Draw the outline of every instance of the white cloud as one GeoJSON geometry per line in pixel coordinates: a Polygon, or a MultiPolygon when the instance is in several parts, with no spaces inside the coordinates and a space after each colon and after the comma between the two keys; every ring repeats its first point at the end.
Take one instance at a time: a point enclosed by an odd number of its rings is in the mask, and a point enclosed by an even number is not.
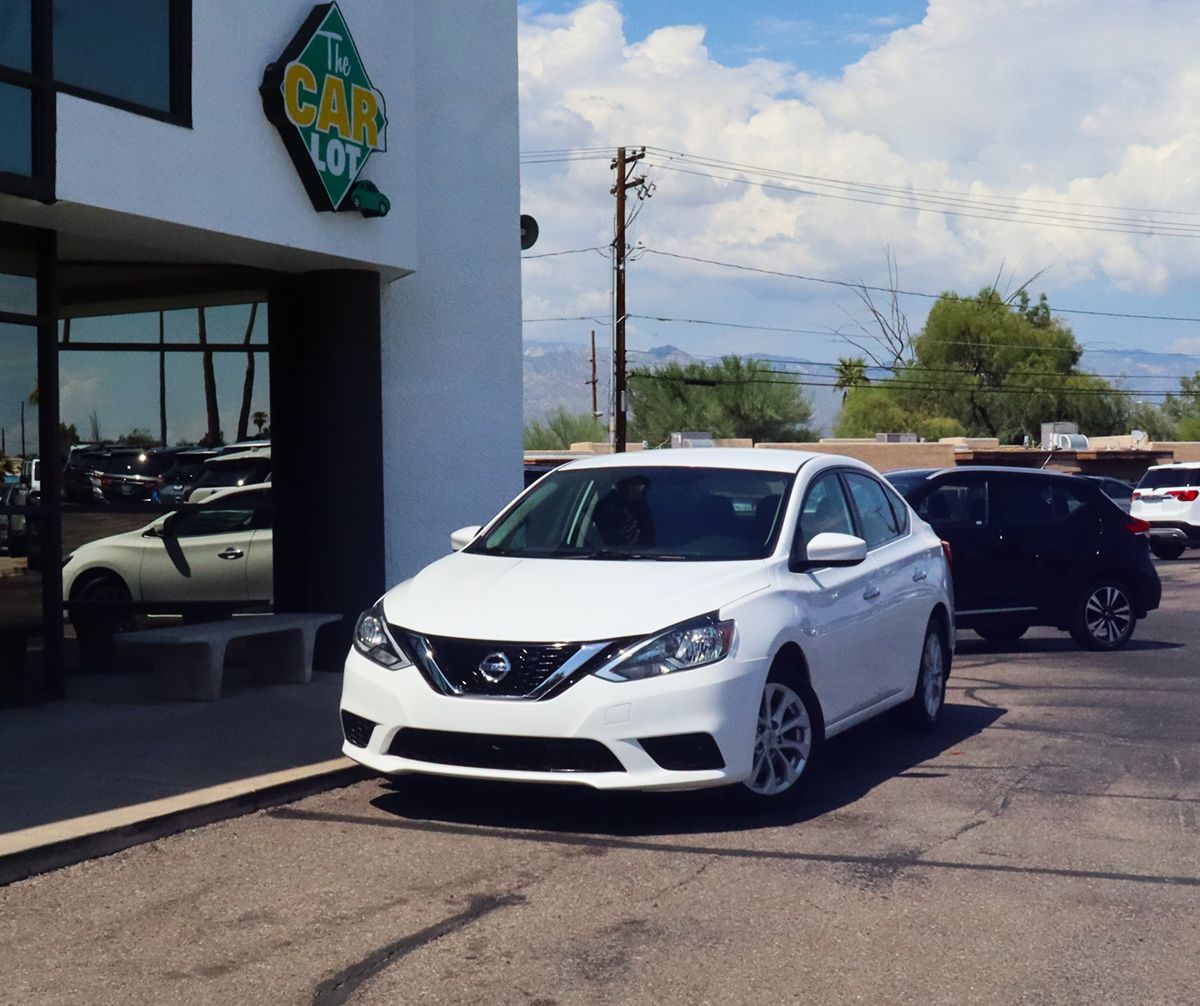
{"type": "MultiPolygon", "coordinates": [[[[1104,218],[1131,215],[1105,206],[1185,210],[1200,206],[1200,81],[1193,50],[1200,27],[1200,5],[1179,0],[932,0],[921,23],[895,31],[836,79],[814,79],[796,67],[764,59],[728,67],[711,58],[699,26],[669,26],[632,45],[625,37],[619,9],[611,0],[595,0],[564,16],[523,16],[520,47],[523,148],[534,149],[642,144],[817,176],[994,198],[1020,196],[1027,207],[1050,213],[1092,213],[1096,231],[1059,227],[1049,215],[1037,226],[799,195],[650,168],[658,192],[630,234],[650,246],[775,269],[875,282],[886,278],[884,249],[890,245],[910,288],[972,290],[991,280],[1001,263],[1019,280],[1043,268],[1052,304],[1095,290],[1151,298],[1192,280],[1200,266],[1196,238],[1153,236],[1166,223],[1200,224],[1200,215],[1143,214],[1146,235],[1107,233],[1104,218]]],[[[631,269],[631,295],[651,313],[699,313],[733,319],[790,310],[794,322],[838,315],[834,303],[852,303],[835,290],[719,272],[648,257],[631,269]]],[[[611,173],[604,155],[593,161],[525,168],[523,204],[543,225],[539,251],[606,243],[612,234],[611,173]]],[[[607,300],[604,263],[590,255],[529,262],[525,272],[526,303],[558,315],[603,310],[607,300]]]]}

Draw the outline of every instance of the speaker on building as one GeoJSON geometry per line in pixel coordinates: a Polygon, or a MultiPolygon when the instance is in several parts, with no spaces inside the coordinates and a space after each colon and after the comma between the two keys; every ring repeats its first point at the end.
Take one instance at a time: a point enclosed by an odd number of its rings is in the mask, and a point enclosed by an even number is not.
{"type": "Polygon", "coordinates": [[[520,218],[521,232],[521,250],[529,250],[537,241],[539,234],[539,228],[536,220],[530,215],[522,214],[520,218]]]}

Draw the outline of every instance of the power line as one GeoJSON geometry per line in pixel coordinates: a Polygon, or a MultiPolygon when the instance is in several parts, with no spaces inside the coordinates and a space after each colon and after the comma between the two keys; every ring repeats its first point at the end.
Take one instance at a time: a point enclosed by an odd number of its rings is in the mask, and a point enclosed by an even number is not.
{"type": "Polygon", "coordinates": [[[1110,225],[1087,223],[1082,218],[1076,222],[1066,215],[1045,211],[1010,208],[1010,216],[968,211],[978,204],[954,204],[932,199],[906,196],[906,202],[899,202],[900,195],[888,199],[821,191],[748,178],[744,178],[647,161],[648,166],[661,170],[810,196],[891,208],[922,210],[949,216],[1009,223],[1019,223],[1096,232],[1169,237],[1200,237],[1200,227],[1184,224],[1149,224],[1133,220],[1116,220],[1110,225]]]}
{"type": "MultiPolygon", "coordinates": [[[[757,274],[786,278],[856,290],[862,290],[937,300],[945,295],[926,292],[898,289],[848,281],[786,272],[659,250],[642,246],[643,253],[757,274]]],[[[1200,323],[1200,317],[1182,316],[1172,316],[1054,307],[1053,312],[1061,314],[1074,314],[1142,320],[1200,323]]],[[[956,299],[963,302],[992,303],[981,298],[956,295],[956,299]]]]}
{"type": "Polygon", "coordinates": [[[913,193],[967,201],[1000,202],[1006,201],[1011,204],[1034,203],[1051,206],[1074,207],[1087,210],[1110,210],[1120,212],[1200,217],[1200,211],[1192,211],[1089,203],[1067,200],[1047,199],[1023,195],[1017,196],[993,194],[983,197],[976,193],[905,186],[894,186],[878,183],[862,182],[794,172],[730,161],[652,146],[647,146],[648,150],[679,159],[740,171],[801,180],[905,194],[913,193]]]}
{"type": "Polygon", "coordinates": [[[590,246],[590,247],[571,249],[533,254],[521,255],[522,260],[536,259],[595,252],[607,254],[608,248],[601,246],[590,246]]]}

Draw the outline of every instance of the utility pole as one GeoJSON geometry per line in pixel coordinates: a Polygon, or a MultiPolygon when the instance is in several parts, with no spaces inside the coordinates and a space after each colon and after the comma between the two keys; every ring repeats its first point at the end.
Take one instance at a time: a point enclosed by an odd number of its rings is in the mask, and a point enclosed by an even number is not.
{"type": "Polygon", "coordinates": [[[611,191],[616,197],[616,232],[614,242],[614,287],[615,293],[613,355],[613,428],[614,452],[620,453],[626,451],[626,360],[625,337],[626,311],[625,271],[626,261],[626,194],[629,189],[645,186],[645,177],[631,177],[631,170],[645,155],[645,148],[631,154],[621,146],[610,166],[617,172],[617,179],[611,191]]]}
{"type": "Polygon", "coordinates": [[[598,410],[597,394],[598,390],[597,364],[596,347],[596,335],[595,330],[591,330],[591,379],[585,383],[591,386],[592,414],[596,421],[600,419],[601,414],[598,410]]]}
{"type": "Polygon", "coordinates": [[[25,419],[25,402],[22,398],[20,405],[21,439],[21,456],[23,460],[26,455],[26,442],[25,419]]]}

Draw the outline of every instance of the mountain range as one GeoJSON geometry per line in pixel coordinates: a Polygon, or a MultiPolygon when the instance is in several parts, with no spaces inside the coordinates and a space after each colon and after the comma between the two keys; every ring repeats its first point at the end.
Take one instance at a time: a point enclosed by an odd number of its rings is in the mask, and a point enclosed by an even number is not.
{"type": "MultiPolygon", "coordinates": [[[[524,412],[526,419],[539,419],[560,405],[574,413],[591,412],[591,347],[569,342],[525,340],[524,347],[524,412]]],[[[1162,389],[1162,393],[1145,395],[1147,401],[1161,401],[1163,393],[1179,390],[1174,381],[1160,379],[1165,375],[1191,374],[1200,371],[1200,355],[1132,350],[1085,350],[1079,368],[1092,373],[1125,375],[1114,383],[1128,387],[1162,389]]],[[[671,363],[685,364],[700,359],[670,344],[646,350],[629,350],[628,369],[645,368],[657,369],[671,363]]],[[[828,436],[841,403],[841,393],[833,388],[805,387],[813,408],[813,425],[828,436]]],[[[611,376],[611,355],[607,346],[597,346],[597,408],[607,414],[611,376]]],[[[785,357],[748,352],[745,356],[781,364],[801,375],[806,370],[785,357]]],[[[827,381],[831,372],[824,367],[811,373],[816,380],[827,381]]]]}

